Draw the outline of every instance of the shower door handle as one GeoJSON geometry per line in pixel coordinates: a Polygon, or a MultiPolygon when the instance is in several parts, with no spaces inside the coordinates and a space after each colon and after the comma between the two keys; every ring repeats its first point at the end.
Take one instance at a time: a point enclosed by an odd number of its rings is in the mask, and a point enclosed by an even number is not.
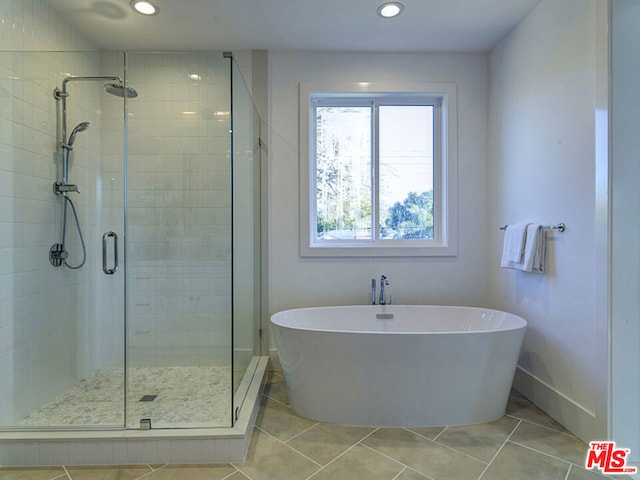
{"type": "Polygon", "coordinates": [[[107,275],[113,275],[117,271],[118,265],[118,237],[116,233],[112,231],[104,233],[102,237],[102,246],[103,268],[103,272],[107,275]],[[113,268],[109,269],[107,266],[107,240],[111,236],[114,240],[113,245],[114,261],[113,268]]]}

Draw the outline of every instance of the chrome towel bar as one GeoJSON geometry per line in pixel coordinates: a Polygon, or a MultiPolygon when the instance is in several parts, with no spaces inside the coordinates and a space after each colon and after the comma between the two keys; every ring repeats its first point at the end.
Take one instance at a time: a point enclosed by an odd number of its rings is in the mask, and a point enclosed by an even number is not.
{"type": "MultiPolygon", "coordinates": [[[[560,232],[564,232],[566,229],[566,224],[561,222],[562,223],[555,224],[557,225],[544,226],[541,228],[553,230],[557,230],[560,232]]],[[[509,225],[505,225],[498,228],[501,230],[506,230],[508,226],[509,225]]]]}

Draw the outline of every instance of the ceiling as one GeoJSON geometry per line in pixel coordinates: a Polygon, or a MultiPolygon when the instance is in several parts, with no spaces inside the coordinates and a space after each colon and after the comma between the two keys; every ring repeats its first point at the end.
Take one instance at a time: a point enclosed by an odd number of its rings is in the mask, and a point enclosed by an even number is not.
{"type": "Polygon", "coordinates": [[[153,0],[160,8],[160,15],[147,17],[135,13],[129,6],[129,0],[49,0],[49,4],[98,47],[107,49],[150,50],[237,50],[256,49],[279,50],[370,51],[445,51],[486,52],[541,0],[401,0],[406,9],[398,18],[384,19],[376,15],[376,10],[383,0],[153,0]]]}

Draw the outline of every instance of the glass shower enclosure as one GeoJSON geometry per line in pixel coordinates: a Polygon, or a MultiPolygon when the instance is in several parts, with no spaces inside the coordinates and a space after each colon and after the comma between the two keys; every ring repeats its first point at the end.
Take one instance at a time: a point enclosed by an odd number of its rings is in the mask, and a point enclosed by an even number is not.
{"type": "Polygon", "coordinates": [[[78,52],[0,52],[0,149],[0,428],[10,430],[109,429],[231,427],[242,404],[260,353],[260,121],[234,58],[218,53],[78,52]]]}

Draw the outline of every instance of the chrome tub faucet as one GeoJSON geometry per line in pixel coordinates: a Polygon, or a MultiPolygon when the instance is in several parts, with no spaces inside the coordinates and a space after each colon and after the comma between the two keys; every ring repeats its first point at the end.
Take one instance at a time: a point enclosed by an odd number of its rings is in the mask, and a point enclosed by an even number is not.
{"type": "Polygon", "coordinates": [[[379,304],[382,305],[386,305],[387,301],[385,293],[385,286],[389,285],[389,283],[388,279],[386,275],[382,275],[380,279],[380,287],[379,304]]]}

